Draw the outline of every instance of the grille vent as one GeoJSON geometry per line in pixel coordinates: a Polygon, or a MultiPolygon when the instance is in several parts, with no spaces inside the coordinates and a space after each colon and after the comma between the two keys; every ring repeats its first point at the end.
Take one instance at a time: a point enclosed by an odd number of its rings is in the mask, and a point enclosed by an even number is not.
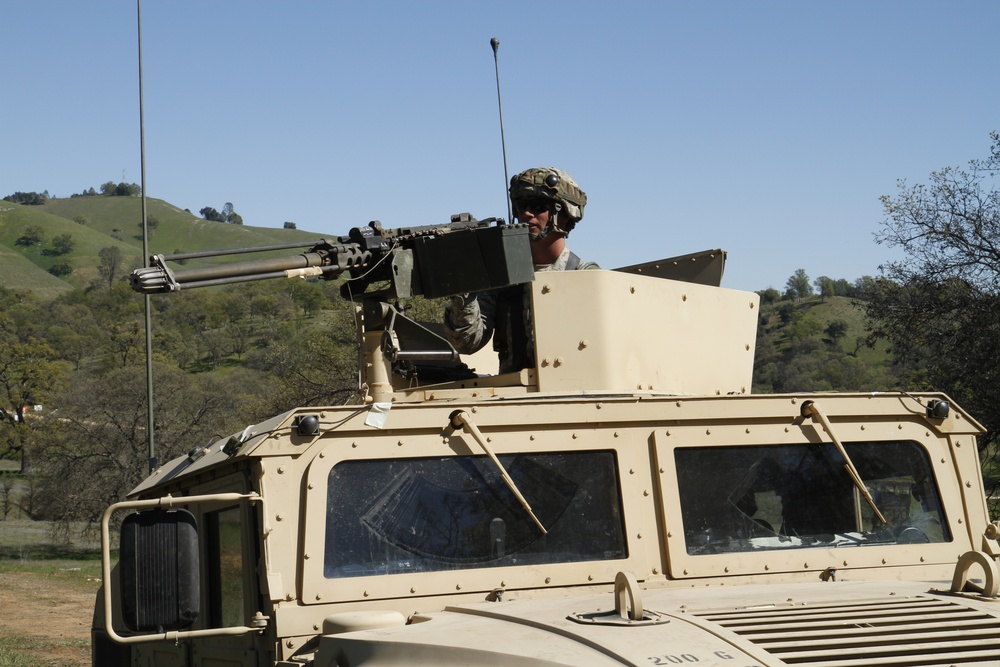
{"type": "Polygon", "coordinates": [[[1000,619],[991,614],[931,596],[915,596],[800,605],[792,604],[724,610],[693,611],[691,615],[716,623],[790,665],[810,667],[921,667],[972,664],[1000,664],[1000,619]]]}

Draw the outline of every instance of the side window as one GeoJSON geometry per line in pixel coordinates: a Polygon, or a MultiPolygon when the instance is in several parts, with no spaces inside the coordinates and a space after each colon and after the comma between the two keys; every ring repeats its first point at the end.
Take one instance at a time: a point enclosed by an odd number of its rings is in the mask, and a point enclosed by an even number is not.
{"type": "Polygon", "coordinates": [[[244,567],[239,506],[206,514],[208,560],[209,568],[209,622],[211,627],[223,627],[246,625],[244,601],[244,567]]]}
{"type": "Polygon", "coordinates": [[[627,558],[617,467],[613,451],[502,455],[498,457],[548,533],[544,535],[504,481],[497,467],[485,456],[459,456],[436,458],[344,461],[334,466],[329,473],[324,573],[327,578],[425,571],[627,558]]]}
{"type": "Polygon", "coordinates": [[[688,554],[706,554],[771,549],[946,542],[951,540],[927,452],[915,441],[846,443],[845,448],[887,523],[881,523],[846,471],[844,459],[832,444],[681,448],[674,450],[686,546],[688,554]]]}

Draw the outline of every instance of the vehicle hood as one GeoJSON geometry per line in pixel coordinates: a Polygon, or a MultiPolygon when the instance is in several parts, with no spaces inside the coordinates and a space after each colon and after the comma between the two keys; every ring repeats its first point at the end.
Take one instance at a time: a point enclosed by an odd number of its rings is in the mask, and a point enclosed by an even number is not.
{"type": "Polygon", "coordinates": [[[686,665],[737,667],[784,665],[855,667],[867,666],[996,665],[1000,659],[1000,602],[947,594],[948,583],[881,582],[833,582],[824,584],[743,586],[733,588],[646,590],[641,593],[646,621],[605,624],[599,615],[615,609],[611,593],[596,596],[492,602],[447,607],[443,612],[414,617],[406,626],[322,636],[316,666],[435,665],[555,666],[560,665],[686,665]]]}

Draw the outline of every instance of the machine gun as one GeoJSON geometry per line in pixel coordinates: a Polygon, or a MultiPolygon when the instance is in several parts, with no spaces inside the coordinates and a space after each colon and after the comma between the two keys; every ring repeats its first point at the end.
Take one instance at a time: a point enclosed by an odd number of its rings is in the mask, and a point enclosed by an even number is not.
{"type": "Polygon", "coordinates": [[[305,242],[233,249],[150,256],[150,266],[134,270],[130,276],[132,290],[145,294],[171,293],[187,289],[278,278],[318,278],[329,280],[347,274],[340,293],[344,298],[360,304],[361,326],[359,341],[364,382],[373,400],[379,400],[392,393],[392,377],[408,382],[416,375],[452,379],[466,379],[474,374],[460,362],[455,348],[435,330],[411,319],[392,301],[417,296],[436,298],[530,282],[535,277],[526,224],[509,224],[499,218],[477,220],[467,213],[453,215],[450,224],[386,229],[377,221],[351,229],[345,237],[305,242]],[[296,256],[268,258],[201,267],[171,269],[166,262],[295,249],[309,248],[296,256]]]}
{"type": "Polygon", "coordinates": [[[452,215],[451,224],[386,229],[377,221],[351,229],[347,235],[335,239],[245,248],[150,256],[150,266],[134,270],[130,277],[132,290],[146,294],[166,293],[187,289],[277,278],[314,277],[330,280],[347,273],[348,277],[342,288],[342,295],[349,300],[403,298],[420,295],[435,298],[502,287],[532,281],[533,271],[526,225],[506,224],[500,217],[477,220],[467,213],[452,215]],[[203,267],[170,269],[166,262],[293,249],[309,248],[297,256],[255,260],[203,267]],[[370,285],[386,283],[388,287],[368,292],[370,285]]]}

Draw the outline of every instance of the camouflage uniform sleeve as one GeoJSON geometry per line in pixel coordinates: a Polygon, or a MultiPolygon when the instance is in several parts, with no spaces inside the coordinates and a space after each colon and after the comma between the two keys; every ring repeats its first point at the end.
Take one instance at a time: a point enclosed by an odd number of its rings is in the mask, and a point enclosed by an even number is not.
{"type": "Polygon", "coordinates": [[[452,297],[451,303],[444,311],[444,329],[447,338],[460,354],[473,354],[487,344],[493,335],[495,325],[496,295],[490,291],[468,295],[460,295],[452,297]]]}

